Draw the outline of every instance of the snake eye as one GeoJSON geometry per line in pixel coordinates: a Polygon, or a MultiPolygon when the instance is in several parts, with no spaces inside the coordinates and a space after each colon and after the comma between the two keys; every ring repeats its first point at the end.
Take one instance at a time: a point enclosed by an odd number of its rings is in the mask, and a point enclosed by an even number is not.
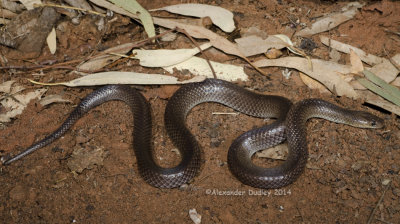
{"type": "Polygon", "coordinates": [[[377,125],[376,122],[377,121],[372,121],[371,124],[371,126],[375,127],[377,125]]]}

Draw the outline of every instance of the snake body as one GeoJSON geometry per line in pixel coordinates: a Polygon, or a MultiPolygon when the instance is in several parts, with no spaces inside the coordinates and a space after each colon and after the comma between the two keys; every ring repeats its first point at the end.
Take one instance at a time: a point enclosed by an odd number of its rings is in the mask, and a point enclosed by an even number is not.
{"type": "Polygon", "coordinates": [[[146,182],[156,187],[163,188],[174,188],[190,181],[198,174],[201,164],[201,150],[197,141],[186,126],[185,121],[187,115],[194,106],[206,102],[216,102],[227,106],[251,116],[263,118],[271,117],[277,119],[274,123],[244,133],[235,140],[228,151],[228,164],[231,171],[239,180],[248,185],[260,188],[278,188],[288,185],[297,179],[303,171],[308,157],[305,124],[310,117],[320,117],[336,122],[367,128],[379,128],[383,126],[383,120],[369,113],[344,109],[319,99],[310,99],[304,100],[294,105],[286,98],[279,96],[263,95],[252,92],[225,81],[214,79],[208,79],[203,82],[188,84],[182,87],[172,96],[167,105],[165,113],[165,126],[168,134],[174,144],[180,152],[181,160],[177,166],[170,168],[162,168],[154,161],[152,147],[152,125],[150,107],[148,103],[140,92],[125,85],[110,85],[97,89],[83,99],[62,125],[54,132],[44,139],[34,144],[14,157],[5,160],[3,164],[9,164],[49,144],[61,136],[81,117],[94,107],[111,100],[120,100],[126,103],[131,109],[134,118],[133,145],[138,165],[139,173],[146,182]],[[255,152],[281,143],[287,137],[289,150],[288,159],[280,166],[269,168],[258,167],[251,162],[251,157],[255,152]]]}

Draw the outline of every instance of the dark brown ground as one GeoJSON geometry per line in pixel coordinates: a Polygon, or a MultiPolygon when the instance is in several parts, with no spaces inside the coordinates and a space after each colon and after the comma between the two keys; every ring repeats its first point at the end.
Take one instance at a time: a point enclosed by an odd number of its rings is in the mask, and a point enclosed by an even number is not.
{"type": "MultiPolygon", "coordinates": [[[[372,223],[400,223],[400,217],[400,123],[398,117],[366,107],[359,101],[320,94],[305,87],[295,71],[289,81],[282,77],[281,68],[264,69],[271,76],[265,77],[250,69],[246,70],[252,80],[241,85],[266,94],[278,94],[296,101],[306,98],[319,97],[342,106],[371,112],[385,119],[386,127],[378,130],[359,129],[314,118],[308,125],[309,167],[295,183],[278,190],[259,190],[242,184],[232,176],[227,167],[227,150],[232,141],[240,134],[265,122],[243,115],[211,115],[212,111],[233,112],[228,108],[214,104],[207,104],[196,107],[186,121],[203,148],[205,161],[200,174],[187,189],[157,189],[145,183],[137,173],[136,160],[131,146],[132,118],[127,106],[119,102],[109,102],[93,110],[83,118],[63,137],[49,146],[7,167],[0,167],[0,223],[11,223],[192,223],[187,212],[194,207],[202,217],[202,223],[366,223],[375,206],[376,210],[372,223]],[[97,166],[78,175],[72,174],[66,164],[73,150],[81,147],[89,149],[102,147],[110,153],[102,166],[97,166]],[[230,191],[243,192],[236,196],[219,195],[230,191]],[[387,188],[381,183],[385,180],[391,180],[387,188]],[[252,195],[259,192],[270,195],[252,195]],[[383,201],[378,202],[384,193],[383,201]]],[[[311,18],[340,9],[347,2],[291,1],[277,1],[219,0],[198,2],[208,4],[219,5],[235,12],[238,27],[242,30],[255,25],[268,34],[284,33],[290,36],[294,30],[285,28],[289,18],[309,22],[311,18]]],[[[387,29],[399,32],[399,18],[400,2],[390,1],[368,2],[354,19],[329,32],[334,39],[347,43],[379,56],[385,56],[384,48],[390,57],[400,52],[400,37],[383,31],[387,29]]],[[[0,133],[0,146],[3,154],[23,149],[52,132],[62,122],[77,103],[92,90],[88,88],[70,88],[58,86],[50,88],[47,94],[63,94],[64,98],[72,100],[73,104],[54,104],[42,108],[38,102],[31,102],[25,111],[12,122],[4,125],[0,133]]],[[[53,59],[60,61],[84,58],[97,48],[143,39],[143,28],[134,24],[114,24],[107,34],[102,34],[96,30],[91,16],[86,16],[78,27],[66,22],[68,32],[58,36],[60,45],[55,56],[50,55],[45,49],[37,62],[53,59]]],[[[172,165],[179,159],[167,137],[163,125],[163,112],[168,98],[176,87],[151,86],[142,91],[149,99],[153,109],[156,156],[162,165],[172,165]]],[[[35,77],[36,81],[49,82],[69,80],[78,76],[65,70],[44,70],[44,76],[35,77]]],[[[3,81],[14,80],[29,88],[38,88],[25,80],[32,77],[32,72],[17,71],[12,75],[3,71],[3,81]]],[[[110,70],[162,72],[158,70],[142,69],[137,63],[121,61],[110,70]]],[[[150,3],[140,1],[148,9],[182,2],[157,0],[150,3]]],[[[318,48],[312,56],[327,59],[328,49],[320,44],[315,36],[318,48]]],[[[12,65],[26,65],[25,61],[9,59],[12,65]]],[[[149,45],[144,48],[171,47],[163,42],[161,46],[149,45]]],[[[225,61],[226,57],[211,56],[214,61],[225,61]]],[[[233,64],[243,64],[241,60],[231,57],[233,64]]],[[[174,46],[179,46],[179,41],[188,41],[183,37],[178,39],[174,46]]],[[[2,51],[6,58],[9,51],[3,47],[2,51]]]]}

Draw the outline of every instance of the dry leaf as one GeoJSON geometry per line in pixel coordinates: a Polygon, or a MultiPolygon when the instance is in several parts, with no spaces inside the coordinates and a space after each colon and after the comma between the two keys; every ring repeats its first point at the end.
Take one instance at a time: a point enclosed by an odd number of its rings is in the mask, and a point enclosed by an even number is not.
{"type": "Polygon", "coordinates": [[[209,5],[203,4],[180,4],[176,5],[167,6],[162,8],[150,10],[151,11],[161,10],[165,10],[173,13],[178,14],[190,16],[203,18],[208,16],[215,25],[219,27],[225,32],[232,32],[235,28],[233,17],[233,13],[223,8],[216,6],[209,5]]]}
{"type": "Polygon", "coordinates": [[[347,10],[341,12],[333,13],[330,14],[324,17],[319,19],[311,25],[311,28],[305,28],[294,35],[299,36],[308,36],[327,31],[353,18],[357,12],[357,9],[362,7],[361,3],[359,5],[351,7],[347,10]]]}
{"type": "Polygon", "coordinates": [[[357,91],[362,98],[367,102],[373,105],[377,106],[393,113],[399,116],[400,116],[400,107],[392,103],[373,93],[368,90],[357,90],[357,91]]]}
{"type": "MultiPolygon", "coordinates": [[[[342,43],[328,38],[323,36],[320,37],[322,43],[332,48],[345,53],[349,53],[352,51],[359,56],[362,61],[368,64],[374,66],[369,70],[379,77],[389,83],[393,81],[397,77],[399,70],[387,59],[375,56],[376,55],[369,54],[360,49],[347,44],[342,43]]],[[[400,54],[398,54],[394,56],[393,55],[392,60],[396,62],[396,60],[400,61],[400,54]]]]}
{"type": "Polygon", "coordinates": [[[72,172],[77,173],[81,173],[85,169],[91,169],[96,165],[103,165],[103,161],[108,154],[108,151],[106,151],[102,148],[96,148],[92,150],[90,150],[83,148],[78,148],[73,151],[73,152],[71,156],[68,160],[67,165],[72,172]]]}
{"type": "Polygon", "coordinates": [[[18,0],[27,8],[25,9],[30,10],[34,9],[34,4],[38,4],[38,5],[42,4],[41,0],[18,0]]]}
{"type": "Polygon", "coordinates": [[[44,106],[54,103],[62,102],[66,102],[71,103],[71,102],[72,101],[63,99],[61,95],[53,94],[52,95],[48,95],[41,99],[40,99],[39,103],[43,106],[44,106]]]}
{"type": "MultiPolygon", "coordinates": [[[[173,73],[174,68],[180,71],[184,70],[188,70],[191,74],[198,75],[202,75],[213,79],[213,74],[206,60],[198,57],[192,57],[190,59],[178,64],[172,66],[164,67],[169,73],[173,73]]],[[[214,69],[217,76],[217,78],[229,81],[236,81],[240,79],[244,81],[248,80],[248,77],[244,71],[244,68],[241,66],[226,64],[210,61],[210,62],[214,69]]]]}
{"type": "Polygon", "coordinates": [[[11,11],[4,8],[2,10],[2,16],[7,19],[11,19],[17,17],[15,16],[19,15],[11,11]]]}
{"type": "MultiPolygon", "coordinates": [[[[139,50],[135,49],[131,52],[135,55],[134,58],[140,60],[140,65],[147,67],[164,67],[174,65],[182,62],[187,60],[195,55],[199,53],[199,49],[197,47],[190,49],[180,49],[170,50],[166,49],[152,50],[139,50]]],[[[204,50],[212,46],[210,43],[205,43],[200,46],[201,49],[204,50]]]]}
{"type": "Polygon", "coordinates": [[[323,84],[332,92],[340,96],[344,95],[356,99],[357,95],[353,88],[350,84],[343,80],[339,74],[346,74],[350,73],[350,66],[340,64],[328,61],[324,61],[319,59],[312,59],[313,70],[310,69],[308,60],[304,58],[296,57],[284,57],[286,58],[272,59],[264,59],[254,62],[255,66],[261,67],[276,66],[282,67],[293,68],[302,72],[317,80],[323,84]]]}
{"type": "Polygon", "coordinates": [[[285,144],[281,144],[268,149],[266,149],[256,153],[257,156],[263,158],[267,158],[281,160],[286,160],[286,157],[288,153],[288,147],[287,143],[283,143],[285,144]]]}
{"type": "Polygon", "coordinates": [[[389,84],[391,84],[395,86],[396,86],[400,87],[400,77],[397,77],[394,81],[389,84]]]}
{"type": "Polygon", "coordinates": [[[119,14],[127,16],[135,19],[139,19],[139,18],[136,14],[129,12],[128,11],[113,4],[105,0],[88,0],[91,2],[99,6],[106,8],[119,14]]]}
{"type": "Polygon", "coordinates": [[[17,86],[15,91],[12,87],[8,95],[10,95],[13,97],[4,97],[4,99],[0,102],[5,109],[6,109],[6,113],[4,113],[0,114],[0,122],[10,122],[12,117],[13,118],[17,116],[17,115],[21,114],[28,104],[32,99],[40,99],[40,97],[48,90],[43,88],[42,89],[38,89],[34,91],[26,93],[27,94],[18,93],[21,89],[21,87],[17,86]]]}
{"type": "Polygon", "coordinates": [[[285,43],[281,40],[277,38],[269,35],[267,39],[263,39],[260,37],[253,35],[251,36],[244,37],[240,38],[234,40],[237,44],[238,48],[246,57],[264,53],[268,51],[269,49],[273,48],[277,49],[281,49],[286,47],[286,43],[285,43]]]}
{"type": "Polygon", "coordinates": [[[151,37],[155,36],[155,30],[154,25],[152,19],[152,17],[148,11],[144,8],[135,0],[108,0],[112,2],[116,5],[124,9],[129,12],[137,15],[141,22],[148,36],[151,37]]]}
{"type": "Polygon", "coordinates": [[[320,39],[323,44],[337,50],[338,51],[345,53],[350,53],[350,50],[352,50],[359,56],[362,61],[370,65],[373,65],[378,64],[383,62],[383,59],[374,55],[370,54],[367,53],[360,49],[347,44],[342,43],[329,38],[324,36],[320,36],[320,39]]]}
{"type": "Polygon", "coordinates": [[[360,72],[364,71],[364,67],[362,62],[359,56],[351,49],[350,50],[350,57],[351,69],[351,73],[356,74],[360,73],[360,72]]]}
{"type": "Polygon", "coordinates": [[[387,82],[388,83],[392,82],[396,78],[399,73],[399,71],[389,60],[385,59],[384,59],[382,63],[375,65],[371,68],[368,70],[370,71],[380,78],[387,82]]]}
{"type": "Polygon", "coordinates": [[[241,53],[236,45],[225,38],[203,27],[199,26],[190,25],[177,22],[166,19],[154,17],[153,19],[155,24],[171,29],[177,28],[184,29],[187,33],[193,37],[203,39],[208,39],[214,47],[219,49],[225,52],[225,53],[235,55],[244,58],[245,56],[241,53]]]}
{"type": "Polygon", "coordinates": [[[35,82],[31,80],[34,84],[48,85],[63,85],[72,87],[81,86],[91,86],[113,84],[125,84],[148,85],[176,84],[183,84],[193,82],[199,82],[204,81],[206,77],[202,76],[196,76],[191,79],[183,81],[178,81],[178,78],[171,76],[162,75],[158,74],[151,74],[131,72],[119,72],[115,71],[113,72],[106,72],[96,73],[72,80],[68,82],[56,83],[49,83],[51,84],[35,82]]]}
{"type": "Polygon", "coordinates": [[[54,26],[52,30],[49,34],[46,39],[47,43],[48,46],[51,54],[55,54],[57,47],[56,36],[56,32],[54,28],[54,26]]]}
{"type": "Polygon", "coordinates": [[[299,72],[299,75],[304,84],[311,89],[318,89],[320,93],[330,93],[328,89],[326,87],[316,80],[308,76],[301,72],[299,72]]]}
{"type": "MultiPolygon", "coordinates": [[[[98,57],[93,58],[86,62],[78,66],[77,67],[78,70],[91,71],[95,71],[102,68],[111,63],[112,63],[122,57],[120,56],[115,55],[111,55],[105,54],[107,55],[96,56],[98,57]]],[[[127,54],[135,45],[134,43],[127,43],[125,44],[118,45],[116,46],[108,49],[104,51],[104,53],[127,54]]]]}

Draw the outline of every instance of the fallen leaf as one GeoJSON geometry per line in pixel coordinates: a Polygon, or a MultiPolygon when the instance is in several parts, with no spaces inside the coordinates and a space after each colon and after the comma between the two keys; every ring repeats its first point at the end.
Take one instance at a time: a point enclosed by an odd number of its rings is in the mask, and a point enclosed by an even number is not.
{"type": "Polygon", "coordinates": [[[301,72],[299,72],[299,75],[304,84],[311,89],[318,89],[320,93],[330,93],[330,92],[326,87],[316,80],[306,75],[301,72]]]}
{"type": "Polygon", "coordinates": [[[288,146],[285,142],[285,144],[281,144],[268,149],[266,149],[256,153],[257,156],[263,158],[267,158],[279,160],[286,160],[286,157],[288,153],[288,146]]]}
{"type": "Polygon", "coordinates": [[[12,94],[11,91],[12,91],[11,89],[14,82],[15,84],[15,81],[13,80],[9,80],[11,81],[7,81],[0,84],[0,92],[6,93],[8,94],[12,94]]]}
{"type": "Polygon", "coordinates": [[[378,57],[374,55],[366,53],[366,52],[360,49],[347,44],[342,43],[324,36],[320,36],[320,39],[323,44],[338,51],[349,54],[351,49],[352,50],[359,56],[362,61],[370,65],[372,65],[379,64],[383,62],[383,58],[378,57]]]}
{"type": "Polygon", "coordinates": [[[368,89],[393,103],[399,106],[400,106],[400,89],[394,86],[389,84],[382,79],[381,79],[373,73],[369,71],[366,70],[362,72],[364,74],[366,78],[364,78],[358,79],[358,83],[359,82],[368,89]]]}
{"type": "Polygon", "coordinates": [[[158,74],[151,74],[131,72],[119,72],[116,71],[112,72],[104,72],[91,74],[77,79],[72,80],[68,82],[54,83],[42,83],[29,80],[33,83],[43,85],[63,85],[71,87],[82,86],[93,86],[97,85],[118,84],[125,84],[148,85],[176,84],[183,84],[193,82],[199,82],[203,81],[206,77],[202,76],[196,76],[191,79],[183,81],[178,81],[178,78],[171,76],[162,75],[158,74]]]}
{"type": "Polygon", "coordinates": [[[350,59],[351,69],[351,73],[356,74],[357,74],[363,71],[364,69],[364,67],[360,58],[351,48],[350,51],[350,59]]]}
{"type": "Polygon", "coordinates": [[[328,61],[324,61],[319,59],[311,59],[313,66],[313,70],[310,69],[309,63],[308,59],[297,57],[284,57],[286,58],[272,59],[264,59],[254,62],[255,66],[262,67],[276,66],[281,67],[293,68],[300,71],[323,84],[332,92],[340,96],[344,95],[352,98],[356,98],[357,94],[353,88],[350,84],[343,80],[340,74],[347,74],[351,72],[351,67],[347,65],[343,65],[336,63],[328,61]]]}
{"type": "Polygon", "coordinates": [[[161,10],[165,10],[173,13],[178,14],[196,17],[210,17],[211,21],[217,26],[221,28],[225,32],[232,32],[235,28],[233,17],[233,13],[223,8],[216,6],[209,5],[203,4],[180,4],[176,5],[167,6],[162,8],[150,10],[151,11],[161,10]]]}
{"type": "MultiPolygon", "coordinates": [[[[189,71],[192,74],[197,75],[201,75],[205,76],[209,78],[213,78],[213,74],[210,67],[205,59],[193,56],[193,57],[181,63],[175,65],[164,67],[162,67],[170,73],[173,73],[174,68],[180,71],[185,70],[189,71]]],[[[211,64],[215,71],[217,78],[229,81],[236,81],[240,79],[244,81],[248,80],[248,77],[244,71],[243,66],[240,66],[228,64],[224,64],[216,62],[210,61],[211,64]]]]}
{"type": "Polygon", "coordinates": [[[399,70],[388,60],[387,59],[383,59],[383,62],[379,64],[375,65],[371,68],[368,70],[373,73],[380,78],[389,83],[393,81],[397,76],[399,74],[399,70]]]}
{"type": "Polygon", "coordinates": [[[393,113],[399,116],[400,116],[400,107],[392,103],[373,93],[368,90],[356,90],[357,93],[367,102],[373,105],[377,106],[393,113]]]}
{"type": "Polygon", "coordinates": [[[4,16],[4,18],[9,19],[15,18],[18,14],[11,11],[7,9],[3,8],[2,9],[2,16],[4,16]]]}
{"type": "Polygon", "coordinates": [[[56,33],[54,27],[53,28],[49,34],[46,39],[47,43],[48,46],[51,54],[55,54],[57,48],[56,37],[56,33]]]}
{"type": "Polygon", "coordinates": [[[25,9],[30,10],[34,9],[34,4],[38,4],[38,5],[42,4],[41,0],[18,0],[27,8],[25,9]]]}
{"type": "Polygon", "coordinates": [[[152,17],[149,12],[145,9],[135,0],[109,0],[112,2],[116,5],[126,10],[127,11],[137,15],[143,25],[146,32],[149,37],[151,37],[155,36],[155,30],[154,25],[152,19],[152,17]]]}
{"type": "Polygon", "coordinates": [[[273,36],[268,36],[265,40],[260,37],[253,35],[252,36],[248,36],[236,39],[234,40],[237,44],[238,48],[246,57],[264,53],[273,48],[277,49],[281,49],[286,47],[287,45],[282,40],[277,38],[273,36]]]}
{"type": "Polygon", "coordinates": [[[83,148],[78,148],[73,151],[73,152],[71,156],[68,160],[67,165],[72,172],[77,173],[81,173],[85,169],[93,169],[95,164],[96,165],[103,165],[103,161],[105,158],[109,153],[102,148],[97,148],[90,150],[83,148]]]}
{"type": "Polygon", "coordinates": [[[125,44],[118,45],[116,46],[108,49],[104,51],[105,55],[98,56],[94,58],[93,58],[86,62],[78,66],[77,67],[78,70],[91,71],[95,71],[104,67],[112,63],[120,58],[121,58],[121,56],[115,55],[108,55],[111,54],[125,54],[129,52],[135,45],[134,43],[127,43],[125,44]]]}
{"type": "MultiPolygon", "coordinates": [[[[356,15],[358,8],[362,8],[362,4],[354,5],[354,2],[352,7],[347,6],[343,8],[341,12],[332,13],[325,16],[319,19],[311,25],[311,28],[305,28],[294,35],[298,36],[310,36],[319,33],[327,31],[334,28],[343,23],[351,19],[356,15]]],[[[348,3],[351,4],[353,3],[348,3]]]]}
{"type": "Polygon", "coordinates": [[[161,18],[154,17],[153,19],[155,24],[171,29],[178,28],[185,30],[190,36],[201,39],[208,39],[214,47],[219,49],[223,51],[228,54],[235,55],[245,59],[245,55],[242,54],[238,48],[237,45],[231,42],[225,38],[203,27],[185,24],[170,20],[161,18]]]}
{"type": "Polygon", "coordinates": [[[400,87],[400,77],[397,77],[394,81],[389,84],[391,84],[395,86],[396,86],[400,87]]]}
{"type": "Polygon", "coordinates": [[[17,116],[17,115],[22,114],[23,111],[31,100],[36,99],[40,99],[40,97],[48,90],[43,88],[42,89],[38,89],[24,94],[18,92],[20,92],[22,87],[16,86],[16,90],[15,91],[12,87],[11,89],[7,95],[9,95],[9,97],[4,97],[1,102],[2,106],[6,109],[6,113],[4,113],[0,114],[0,122],[10,122],[12,117],[13,118],[17,116]]]}
{"type": "MultiPolygon", "coordinates": [[[[360,49],[347,44],[342,43],[328,38],[323,36],[320,37],[322,43],[332,48],[344,53],[350,53],[352,51],[359,56],[362,61],[370,65],[374,65],[369,70],[382,79],[389,83],[393,81],[397,76],[399,74],[399,70],[387,59],[383,58],[367,53],[360,49]]],[[[395,63],[400,62],[400,54],[397,54],[391,58],[395,63]]]]}
{"type": "MultiPolygon", "coordinates": [[[[174,65],[182,62],[187,60],[195,55],[201,51],[196,47],[191,49],[180,49],[170,50],[166,49],[152,50],[140,50],[136,49],[131,52],[135,55],[134,58],[140,60],[140,65],[147,67],[164,67],[174,65]]],[[[205,43],[200,46],[201,49],[204,50],[212,46],[210,43],[205,43]]]]}
{"type": "Polygon", "coordinates": [[[43,106],[49,105],[49,104],[62,102],[62,103],[66,102],[71,103],[71,101],[69,100],[63,99],[61,95],[55,94],[51,94],[53,95],[48,95],[41,99],[40,99],[39,103],[43,106]]]}
{"type": "Polygon", "coordinates": [[[91,2],[95,4],[96,5],[106,8],[119,14],[127,16],[135,19],[139,19],[138,15],[137,15],[134,13],[132,13],[105,0],[88,0],[91,2]]]}

